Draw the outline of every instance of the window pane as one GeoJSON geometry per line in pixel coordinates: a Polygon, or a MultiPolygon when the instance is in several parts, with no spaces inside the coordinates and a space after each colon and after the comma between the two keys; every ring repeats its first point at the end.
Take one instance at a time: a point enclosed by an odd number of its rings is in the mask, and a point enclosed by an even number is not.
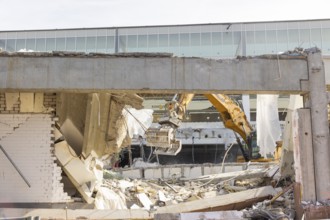
{"type": "Polygon", "coordinates": [[[241,39],[241,32],[233,32],[233,36],[234,52],[235,54],[234,55],[235,57],[239,55],[244,55],[242,54],[241,39]]]}
{"type": "Polygon", "coordinates": [[[288,32],[289,50],[293,50],[294,48],[299,47],[299,34],[298,30],[289,30],[288,32]]]}
{"type": "Polygon", "coordinates": [[[300,35],[300,47],[304,48],[308,48],[311,47],[310,40],[310,30],[308,29],[303,29],[299,31],[300,35]]]}
{"type": "Polygon", "coordinates": [[[189,47],[190,45],[190,43],[189,34],[185,33],[184,34],[180,34],[180,46],[183,47],[189,47]]]}
{"type": "Polygon", "coordinates": [[[86,42],[86,52],[95,52],[96,50],[96,37],[87,37],[86,42]]]}
{"type": "Polygon", "coordinates": [[[22,49],[26,49],[25,40],[26,39],[17,39],[16,44],[16,50],[18,51],[22,49]]]}
{"type": "Polygon", "coordinates": [[[48,52],[54,51],[56,50],[55,45],[55,38],[47,38],[46,41],[46,51],[50,51],[48,52]]]}
{"type": "Polygon", "coordinates": [[[139,50],[146,51],[146,49],[148,46],[148,42],[147,35],[138,35],[138,44],[139,50]]]}
{"type": "Polygon", "coordinates": [[[158,47],[158,35],[149,35],[148,38],[148,47],[150,48],[154,47],[158,47]]]}
{"type": "Polygon", "coordinates": [[[284,52],[288,50],[288,32],[285,30],[278,30],[277,33],[277,46],[278,52],[284,52]]]}
{"type": "Polygon", "coordinates": [[[254,55],[256,54],[256,50],[255,48],[258,44],[258,40],[256,43],[255,40],[255,32],[253,31],[247,31],[245,32],[246,44],[246,55],[254,55]]]}
{"type": "Polygon", "coordinates": [[[169,42],[171,47],[178,47],[179,45],[179,35],[177,34],[170,34],[170,42],[169,42]]]}
{"type": "Polygon", "coordinates": [[[321,29],[311,29],[311,45],[312,47],[316,47],[321,48],[322,46],[321,33],[321,29]]]}
{"type": "Polygon", "coordinates": [[[201,42],[200,33],[192,33],[191,36],[191,45],[194,46],[200,46],[201,42]]]}
{"type": "Polygon", "coordinates": [[[274,54],[278,52],[277,50],[277,46],[276,31],[274,30],[270,30],[266,31],[266,42],[267,48],[266,53],[269,53],[274,54]]]}
{"type": "Polygon", "coordinates": [[[233,57],[234,56],[233,47],[233,37],[231,32],[224,32],[223,35],[223,56],[227,58],[233,57]]]}
{"type": "Polygon", "coordinates": [[[6,42],[5,44],[6,40],[4,39],[0,39],[0,48],[5,49],[6,46],[6,42]]]}
{"type": "Polygon", "coordinates": [[[220,32],[216,32],[212,33],[212,44],[215,45],[221,45],[222,43],[222,36],[220,32]]]}
{"type": "Polygon", "coordinates": [[[16,50],[15,45],[15,39],[7,39],[6,47],[6,51],[13,52],[16,50]]]}
{"type": "Polygon", "coordinates": [[[97,52],[100,52],[105,53],[106,51],[106,37],[104,36],[101,36],[97,37],[97,52]]]}
{"type": "Polygon", "coordinates": [[[105,52],[110,53],[115,53],[115,37],[113,36],[108,36],[107,39],[107,43],[106,41],[107,45],[107,51],[105,52]]]}
{"type": "Polygon", "coordinates": [[[69,51],[76,51],[75,38],[73,37],[68,37],[70,38],[66,38],[66,50],[69,51]]]}
{"type": "Polygon", "coordinates": [[[127,42],[128,48],[136,48],[137,46],[137,35],[129,35],[127,39],[127,42]]]}
{"type": "Polygon", "coordinates": [[[34,52],[35,48],[35,39],[27,39],[26,44],[27,50],[33,50],[34,52]]]}
{"type": "Polygon", "coordinates": [[[322,53],[329,54],[330,52],[330,29],[328,28],[324,29],[322,31],[322,53]]]}
{"type": "Polygon", "coordinates": [[[86,50],[86,38],[84,37],[77,37],[76,40],[76,51],[83,52],[87,51],[86,50]]]}
{"type": "Polygon", "coordinates": [[[159,37],[159,46],[162,47],[168,47],[168,38],[169,38],[167,34],[160,34],[159,37]]]}
{"type": "Polygon", "coordinates": [[[64,51],[65,49],[65,38],[56,38],[56,50],[60,51],[64,51]]]}
{"type": "Polygon", "coordinates": [[[211,45],[211,34],[209,33],[201,33],[201,45],[204,46],[211,45]]]}
{"type": "Polygon", "coordinates": [[[46,51],[46,44],[45,46],[46,39],[44,38],[40,38],[36,39],[36,51],[46,51]]]}

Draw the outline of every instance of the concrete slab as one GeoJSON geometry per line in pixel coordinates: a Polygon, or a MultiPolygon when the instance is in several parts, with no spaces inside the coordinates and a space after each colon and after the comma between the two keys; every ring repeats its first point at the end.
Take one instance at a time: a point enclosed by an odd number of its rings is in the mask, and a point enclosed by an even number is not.
{"type": "Polygon", "coordinates": [[[216,60],[201,58],[190,58],[146,55],[133,54],[124,57],[113,55],[101,55],[93,56],[62,54],[55,53],[11,54],[2,53],[0,57],[0,90],[25,90],[61,92],[70,92],[104,91],[111,92],[129,90],[133,92],[173,92],[188,91],[200,92],[235,93],[240,94],[250,91],[257,93],[272,93],[280,91],[290,91],[298,93],[303,92],[299,81],[308,79],[308,73],[307,62],[304,56],[286,55],[268,56],[226,60],[216,60]]]}

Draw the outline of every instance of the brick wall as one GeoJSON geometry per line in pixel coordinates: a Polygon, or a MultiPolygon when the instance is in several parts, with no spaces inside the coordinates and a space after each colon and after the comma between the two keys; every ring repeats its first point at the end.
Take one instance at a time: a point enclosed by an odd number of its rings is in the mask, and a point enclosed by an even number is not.
{"type": "Polygon", "coordinates": [[[6,102],[5,93],[0,93],[0,115],[1,113],[5,114],[9,114],[7,113],[12,114],[19,113],[20,105],[19,106],[19,101],[18,101],[14,104],[12,109],[7,109],[6,106],[6,102]]]}
{"type": "Polygon", "coordinates": [[[23,179],[2,151],[0,151],[0,203],[29,203],[50,202],[54,203],[67,202],[70,198],[63,190],[63,185],[60,181],[62,172],[60,167],[55,162],[53,142],[53,136],[54,122],[53,117],[49,114],[0,114],[0,145],[2,146],[26,179],[28,184],[23,179]]]}
{"type": "Polygon", "coordinates": [[[54,109],[55,111],[56,109],[56,93],[44,93],[44,105],[46,108],[50,108],[49,107],[54,109]]]}
{"type": "MultiPolygon", "coordinates": [[[[6,100],[5,93],[0,93],[0,114],[15,114],[20,113],[20,102],[19,100],[14,104],[12,109],[7,109],[6,106],[6,100]]],[[[43,103],[45,108],[52,108],[53,110],[51,113],[55,114],[56,110],[56,93],[44,93],[44,101],[43,103]]]]}

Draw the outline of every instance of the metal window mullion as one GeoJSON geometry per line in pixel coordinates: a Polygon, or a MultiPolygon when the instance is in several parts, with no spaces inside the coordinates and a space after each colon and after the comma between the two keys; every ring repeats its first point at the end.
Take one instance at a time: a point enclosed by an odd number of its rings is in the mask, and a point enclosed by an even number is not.
{"type": "Polygon", "coordinates": [[[65,38],[64,45],[64,50],[67,51],[67,32],[65,32],[65,35],[64,40],[65,38]]]}
{"type": "Polygon", "coordinates": [[[279,51],[278,46],[278,36],[277,32],[278,30],[277,25],[279,24],[276,23],[275,38],[276,36],[276,53],[277,55],[279,51]]]}
{"type": "Polygon", "coordinates": [[[77,52],[77,30],[75,30],[74,39],[75,40],[74,44],[75,52],[77,52]]]}
{"type": "Polygon", "coordinates": [[[34,51],[36,51],[37,43],[36,44],[37,38],[37,36],[36,38],[37,33],[35,33],[34,38],[35,45],[34,46],[34,51]]]}
{"type": "Polygon", "coordinates": [[[288,22],[286,25],[287,34],[286,32],[287,38],[287,49],[290,50],[289,45],[289,33],[288,22]]]}
{"type": "Polygon", "coordinates": [[[84,45],[85,49],[85,53],[87,53],[87,30],[85,30],[85,40],[84,44],[86,45],[84,45]]]}
{"type": "Polygon", "coordinates": [[[320,27],[321,31],[320,35],[321,39],[321,50],[324,51],[322,50],[323,46],[323,24],[321,20],[321,29],[320,27]]]}
{"type": "Polygon", "coordinates": [[[55,31],[55,50],[57,50],[57,31],[55,31]]]}
{"type": "Polygon", "coordinates": [[[309,28],[309,47],[312,47],[312,41],[311,28],[310,22],[308,22],[309,28]]]}
{"type": "Polygon", "coordinates": [[[119,49],[119,33],[118,28],[115,28],[115,39],[114,37],[115,43],[114,41],[115,45],[115,53],[118,53],[119,49]]]}
{"type": "Polygon", "coordinates": [[[299,48],[302,44],[300,34],[300,29],[301,31],[300,26],[300,22],[298,22],[298,29],[297,30],[298,34],[298,38],[299,46],[298,44],[299,48]]]}
{"type": "Polygon", "coordinates": [[[44,32],[44,49],[45,47],[44,51],[47,51],[47,43],[46,32],[44,32]]]}
{"type": "Polygon", "coordinates": [[[95,42],[95,52],[98,52],[97,48],[98,36],[98,29],[96,29],[96,35],[95,39],[96,37],[95,42]]]}
{"type": "Polygon", "coordinates": [[[106,39],[105,46],[105,53],[108,53],[108,29],[106,29],[106,35],[105,39],[106,37],[105,41],[106,39]]]}
{"type": "Polygon", "coordinates": [[[16,31],[15,38],[14,50],[17,51],[17,39],[18,33],[16,31]]]}

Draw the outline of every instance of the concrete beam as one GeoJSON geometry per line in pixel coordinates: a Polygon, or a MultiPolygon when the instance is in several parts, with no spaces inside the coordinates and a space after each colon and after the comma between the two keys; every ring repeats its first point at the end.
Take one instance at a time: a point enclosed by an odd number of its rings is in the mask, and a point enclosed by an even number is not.
{"type": "Polygon", "coordinates": [[[63,92],[100,92],[104,91],[111,92],[128,92],[163,93],[184,92],[215,93],[235,93],[239,94],[246,93],[303,93],[300,80],[308,80],[308,71],[306,57],[285,55],[279,56],[270,56],[225,60],[216,60],[200,58],[184,58],[167,56],[133,55],[124,57],[112,55],[73,55],[33,53],[32,55],[26,54],[20,55],[0,54],[0,91],[24,91],[63,92]]]}

